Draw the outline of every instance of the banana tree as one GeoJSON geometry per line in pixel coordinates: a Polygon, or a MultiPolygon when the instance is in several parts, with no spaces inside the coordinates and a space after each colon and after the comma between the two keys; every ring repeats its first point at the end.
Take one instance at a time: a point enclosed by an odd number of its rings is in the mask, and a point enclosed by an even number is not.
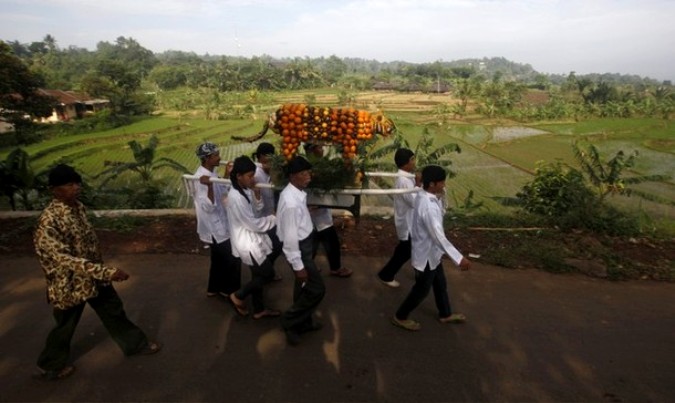
{"type": "Polygon", "coordinates": [[[36,176],[30,164],[30,159],[28,154],[21,148],[17,148],[10,152],[4,161],[0,163],[0,175],[1,183],[0,188],[3,195],[7,197],[11,208],[14,212],[17,208],[17,195],[19,198],[26,210],[33,210],[33,205],[30,196],[31,192],[35,190],[37,183],[36,176]]]}
{"type": "Polygon", "coordinates": [[[164,157],[155,160],[157,148],[159,141],[157,137],[153,135],[149,140],[147,146],[145,147],[135,140],[128,142],[128,144],[133,153],[134,162],[108,161],[105,164],[110,167],[95,177],[105,177],[100,185],[105,185],[111,180],[117,178],[120,174],[128,172],[134,172],[138,174],[145,185],[152,181],[154,172],[163,168],[170,168],[182,174],[189,173],[188,169],[178,162],[172,159],[164,157]]]}
{"type": "MultiPolygon", "coordinates": [[[[641,183],[651,181],[659,181],[668,179],[668,177],[663,175],[644,175],[624,177],[625,170],[634,166],[638,153],[637,151],[633,151],[630,155],[626,155],[623,150],[618,151],[615,156],[605,163],[602,162],[601,157],[596,147],[591,144],[585,144],[575,141],[572,146],[574,155],[582,170],[590,182],[596,189],[600,201],[602,201],[609,195],[629,195],[634,191],[626,185],[641,183]]],[[[635,193],[641,196],[641,193],[637,192],[635,193]]]]}

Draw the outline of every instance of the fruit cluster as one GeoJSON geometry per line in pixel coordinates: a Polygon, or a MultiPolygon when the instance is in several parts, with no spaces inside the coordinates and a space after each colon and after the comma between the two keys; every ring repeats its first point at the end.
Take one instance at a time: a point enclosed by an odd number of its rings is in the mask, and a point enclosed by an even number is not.
{"type": "Polygon", "coordinates": [[[282,154],[287,159],[292,158],[297,152],[300,144],[308,142],[337,145],[341,151],[344,159],[352,159],[357,155],[359,143],[372,139],[376,131],[374,127],[381,117],[373,117],[369,112],[352,108],[338,108],[309,106],[304,104],[284,104],[275,112],[273,130],[282,136],[282,154]]]}

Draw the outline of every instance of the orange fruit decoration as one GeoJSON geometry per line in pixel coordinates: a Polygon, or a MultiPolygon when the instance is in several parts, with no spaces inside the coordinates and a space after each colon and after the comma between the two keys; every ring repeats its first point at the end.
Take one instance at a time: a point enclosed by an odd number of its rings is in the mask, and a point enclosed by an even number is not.
{"type": "Polygon", "coordinates": [[[372,139],[374,135],[389,135],[394,129],[393,122],[381,115],[372,115],[369,111],[355,109],[350,107],[344,108],[318,107],[292,103],[282,105],[276,112],[271,121],[270,127],[277,133],[282,135],[282,148],[284,157],[289,160],[296,155],[299,145],[304,142],[331,143],[341,147],[343,159],[348,160],[355,158],[358,152],[360,143],[372,139]]]}

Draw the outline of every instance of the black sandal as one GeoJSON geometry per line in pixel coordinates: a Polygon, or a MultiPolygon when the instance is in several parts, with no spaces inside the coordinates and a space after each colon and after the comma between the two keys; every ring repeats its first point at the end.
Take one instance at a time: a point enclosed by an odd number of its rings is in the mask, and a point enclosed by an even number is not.
{"type": "Polygon", "coordinates": [[[45,370],[38,368],[39,372],[33,375],[34,379],[50,381],[55,381],[64,379],[72,375],[75,371],[75,366],[66,366],[58,370],[45,370]]]}
{"type": "Polygon", "coordinates": [[[162,349],[163,345],[161,343],[157,342],[148,342],[145,347],[138,351],[135,355],[150,355],[154,354],[158,352],[162,349]]]}

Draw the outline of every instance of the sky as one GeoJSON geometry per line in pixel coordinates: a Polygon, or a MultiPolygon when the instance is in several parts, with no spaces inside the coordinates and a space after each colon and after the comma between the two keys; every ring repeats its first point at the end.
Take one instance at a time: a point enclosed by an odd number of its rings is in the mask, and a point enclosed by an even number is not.
{"type": "Polygon", "coordinates": [[[388,61],[426,63],[474,58],[503,57],[514,62],[528,64],[541,73],[560,74],[619,73],[675,81],[675,0],[305,0],[0,0],[0,40],[28,43],[42,40],[48,34],[52,35],[61,49],[71,46],[93,50],[100,41],[114,43],[117,37],[133,38],[142,46],[156,53],[175,50],[204,54],[248,57],[266,55],[278,58],[336,56],[388,61]]]}

